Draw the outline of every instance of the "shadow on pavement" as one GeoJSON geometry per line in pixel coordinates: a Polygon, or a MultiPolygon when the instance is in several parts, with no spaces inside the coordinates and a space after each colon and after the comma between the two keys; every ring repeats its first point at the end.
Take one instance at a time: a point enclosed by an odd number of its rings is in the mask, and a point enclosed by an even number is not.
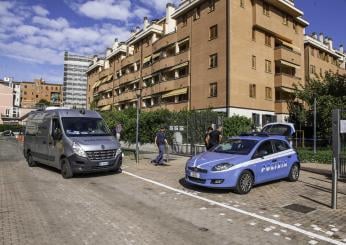
{"type": "Polygon", "coordinates": [[[323,203],[319,201],[306,196],[300,195],[299,196],[305,199],[313,202],[326,207],[330,208],[330,205],[323,203]]]}

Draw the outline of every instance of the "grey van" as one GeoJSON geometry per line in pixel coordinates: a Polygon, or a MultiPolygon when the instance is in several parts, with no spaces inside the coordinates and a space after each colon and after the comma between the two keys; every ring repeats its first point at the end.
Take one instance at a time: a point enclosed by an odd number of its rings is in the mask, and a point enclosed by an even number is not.
{"type": "Polygon", "coordinates": [[[96,112],[87,110],[57,109],[52,110],[37,111],[30,114],[27,121],[24,139],[24,155],[30,167],[35,166],[37,162],[51,166],[61,170],[61,173],[64,178],[70,178],[76,173],[110,171],[121,172],[122,154],[119,142],[111,135],[110,131],[104,122],[101,116],[96,112]]]}

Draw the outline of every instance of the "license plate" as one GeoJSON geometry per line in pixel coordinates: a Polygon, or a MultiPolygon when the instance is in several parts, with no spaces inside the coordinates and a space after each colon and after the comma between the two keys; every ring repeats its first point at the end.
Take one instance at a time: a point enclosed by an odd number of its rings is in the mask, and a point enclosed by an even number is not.
{"type": "Polygon", "coordinates": [[[109,162],[99,162],[99,166],[105,166],[109,165],[109,162]]]}
{"type": "Polygon", "coordinates": [[[190,176],[196,178],[200,178],[200,174],[196,172],[190,172],[190,176]]]}

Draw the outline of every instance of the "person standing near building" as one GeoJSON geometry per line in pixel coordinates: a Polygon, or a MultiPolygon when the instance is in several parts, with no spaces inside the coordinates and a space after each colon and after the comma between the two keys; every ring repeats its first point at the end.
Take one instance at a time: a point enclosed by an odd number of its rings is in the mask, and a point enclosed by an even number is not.
{"type": "Polygon", "coordinates": [[[121,124],[119,124],[121,123],[117,124],[115,129],[116,133],[116,137],[118,141],[120,141],[121,133],[123,129],[121,124]]]}
{"type": "Polygon", "coordinates": [[[155,166],[159,165],[163,165],[163,158],[165,151],[165,145],[168,144],[165,134],[165,128],[163,127],[161,127],[159,131],[157,133],[155,139],[155,143],[158,147],[159,153],[155,160],[152,161],[152,163],[155,163],[155,166]]]}
{"type": "Polygon", "coordinates": [[[212,127],[208,127],[208,128],[204,137],[204,141],[206,149],[207,150],[211,149],[209,147],[209,140],[210,136],[209,138],[210,133],[214,130],[213,129],[212,127]]]}
{"type": "Polygon", "coordinates": [[[217,129],[212,131],[212,132],[209,133],[208,146],[208,150],[209,150],[220,144],[222,139],[222,133],[221,135],[222,129],[222,127],[218,127],[217,129]]]}

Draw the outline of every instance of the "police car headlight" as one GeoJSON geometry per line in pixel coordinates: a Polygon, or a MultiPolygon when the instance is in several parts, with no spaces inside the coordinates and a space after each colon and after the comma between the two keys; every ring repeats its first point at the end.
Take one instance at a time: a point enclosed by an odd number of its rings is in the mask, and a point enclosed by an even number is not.
{"type": "Polygon", "coordinates": [[[75,142],[73,142],[72,149],[73,147],[73,152],[77,155],[83,157],[85,157],[86,159],[87,155],[86,153],[79,144],[75,142]]]}
{"type": "Polygon", "coordinates": [[[232,167],[233,166],[235,165],[228,163],[221,163],[216,165],[212,168],[212,171],[223,171],[228,169],[232,167]]]}

